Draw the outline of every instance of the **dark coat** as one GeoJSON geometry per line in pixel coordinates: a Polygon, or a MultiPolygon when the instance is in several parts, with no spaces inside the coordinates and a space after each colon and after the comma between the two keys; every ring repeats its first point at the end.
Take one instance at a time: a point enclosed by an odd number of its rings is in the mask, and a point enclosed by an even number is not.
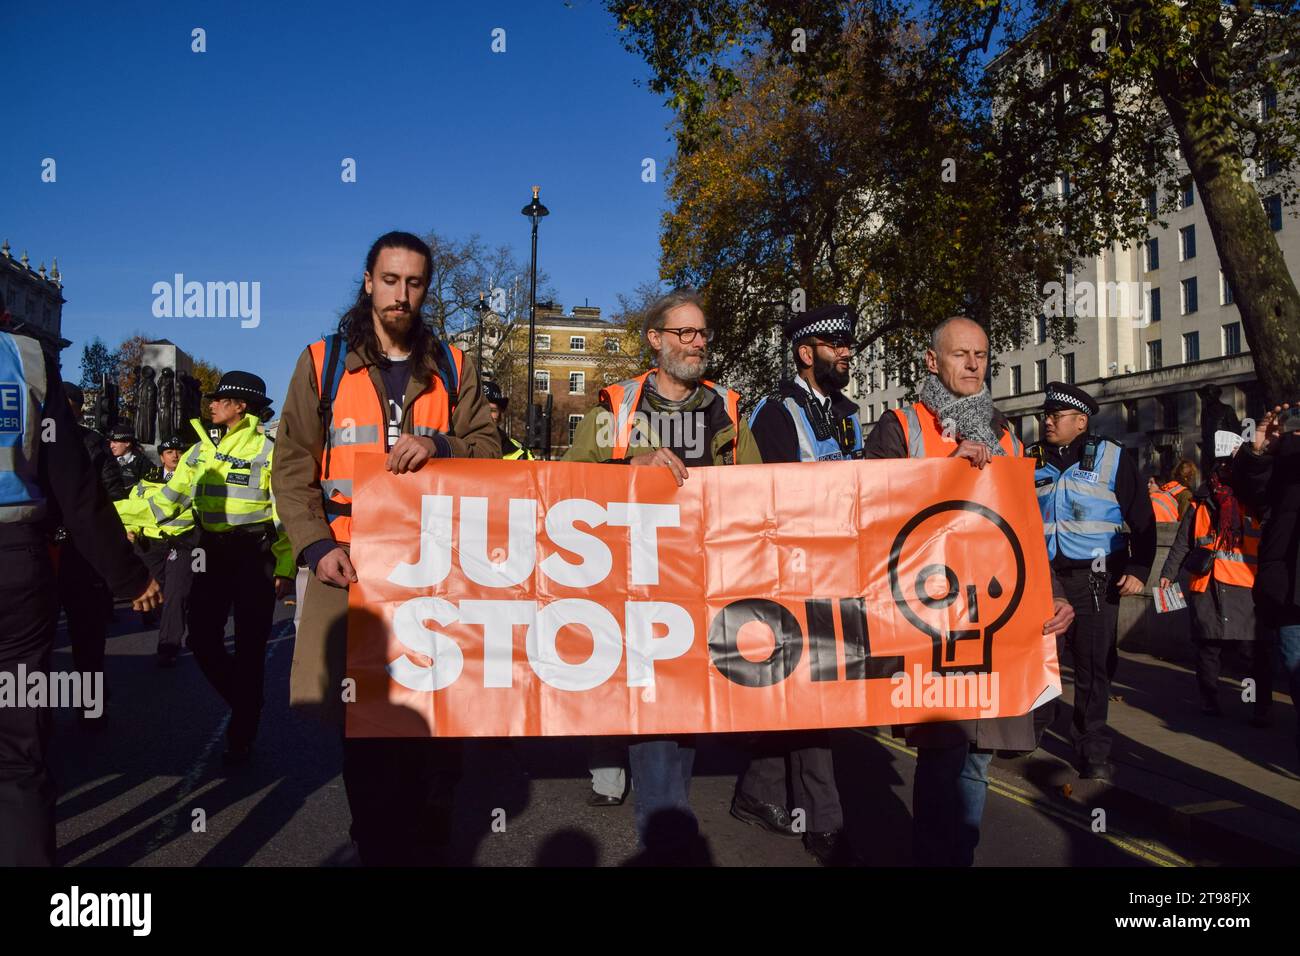
{"type": "MultiPolygon", "coordinates": [[[[1206,592],[1190,592],[1186,595],[1191,613],[1191,635],[1194,640],[1254,640],[1256,636],[1255,602],[1250,588],[1222,583],[1211,576],[1206,592]]],[[[1208,507],[1208,488],[1204,487],[1197,491],[1193,506],[1183,515],[1160,576],[1176,582],[1184,562],[1192,547],[1194,519],[1199,507],[1208,507]]]]}
{"type": "Polygon", "coordinates": [[[1239,499],[1263,517],[1254,595],[1259,613],[1272,626],[1300,623],[1300,568],[1296,559],[1300,545],[1300,433],[1293,432],[1281,436],[1273,454],[1258,455],[1248,443],[1235,457],[1233,467],[1233,487],[1239,499]]]}

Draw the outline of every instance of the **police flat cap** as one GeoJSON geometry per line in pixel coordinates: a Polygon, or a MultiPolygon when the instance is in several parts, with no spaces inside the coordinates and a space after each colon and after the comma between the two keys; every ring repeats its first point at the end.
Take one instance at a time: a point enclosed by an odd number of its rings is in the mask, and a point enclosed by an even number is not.
{"type": "Polygon", "coordinates": [[[187,446],[184,440],[178,436],[173,436],[158,445],[158,451],[174,450],[183,451],[187,446]]]}
{"type": "Polygon", "coordinates": [[[125,427],[118,427],[112,431],[108,437],[111,441],[134,442],[137,440],[133,429],[125,427]]]}
{"type": "Polygon", "coordinates": [[[853,337],[855,318],[853,310],[848,305],[833,304],[820,307],[810,312],[793,314],[784,325],[784,336],[792,342],[810,336],[851,342],[853,337]]]}
{"type": "Polygon", "coordinates": [[[1050,382],[1047,386],[1043,412],[1051,412],[1061,410],[1070,410],[1079,411],[1094,417],[1099,411],[1099,406],[1088,393],[1074,385],[1058,382],[1050,382]]]}
{"type": "Polygon", "coordinates": [[[245,402],[251,408],[259,408],[269,405],[270,401],[266,395],[266,386],[263,379],[251,373],[242,371],[232,371],[224,374],[215,390],[204,397],[208,400],[226,398],[245,402]]]}

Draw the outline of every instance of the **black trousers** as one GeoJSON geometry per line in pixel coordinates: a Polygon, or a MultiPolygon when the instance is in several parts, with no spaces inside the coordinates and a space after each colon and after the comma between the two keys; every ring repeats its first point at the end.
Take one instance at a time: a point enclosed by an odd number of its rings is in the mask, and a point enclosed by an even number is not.
{"type": "Polygon", "coordinates": [[[343,777],[352,818],[351,833],[363,866],[426,866],[446,864],[450,844],[454,791],[462,772],[463,742],[459,739],[435,738],[345,738],[343,744],[343,777]]]}
{"type": "MultiPolygon", "coordinates": [[[[1092,762],[1108,760],[1112,741],[1106,727],[1110,687],[1117,665],[1117,633],[1119,598],[1115,574],[1098,575],[1085,568],[1056,569],[1056,574],[1075,613],[1074,621],[1063,637],[1058,637],[1058,658],[1066,645],[1070,649],[1074,667],[1074,701],[1070,737],[1080,759],[1092,762]]],[[[1054,719],[1059,700],[1054,700],[1033,712],[1037,739],[1054,719]]]]}
{"type": "Polygon", "coordinates": [[[204,532],[197,546],[202,552],[203,570],[194,572],[187,618],[190,647],[204,676],[232,709],[227,737],[232,747],[250,744],[255,737],[262,707],[266,650],[274,612],[274,558],[268,533],[236,530],[220,533],[204,532]],[[234,619],[234,655],[229,654],[225,645],[225,625],[233,609],[234,619]]]}
{"type": "Polygon", "coordinates": [[[105,651],[108,625],[112,617],[113,596],[105,581],[90,566],[71,539],[65,539],[59,547],[58,566],[58,599],[66,617],[74,665],[76,671],[96,673],[104,670],[105,651]]]}
{"type": "MultiPolygon", "coordinates": [[[[55,846],[55,788],[48,769],[48,750],[53,723],[50,707],[0,706],[0,867],[26,865],[53,866],[55,846]]],[[[20,664],[28,672],[48,671],[58,612],[58,598],[54,571],[47,545],[35,531],[19,526],[0,526],[0,623],[0,678],[21,694],[25,689],[16,685],[20,664]]]]}
{"type": "Polygon", "coordinates": [[[1221,670],[1221,659],[1224,651],[1235,653],[1256,683],[1254,709],[1257,714],[1263,715],[1268,713],[1271,707],[1273,686],[1272,645],[1258,640],[1209,640],[1199,639],[1195,642],[1197,651],[1196,672],[1198,687],[1203,705],[1218,705],[1220,690],[1218,683],[1221,670]]]}
{"type": "Polygon", "coordinates": [[[824,731],[791,731],[759,735],[751,747],[751,759],[738,784],[739,792],[759,802],[785,807],[793,812],[801,808],[806,816],[805,825],[808,832],[824,833],[842,829],[843,815],[834,775],[829,735],[824,731]]]}
{"type": "Polygon", "coordinates": [[[137,536],[135,549],[163,589],[164,601],[160,616],[158,650],[159,655],[175,656],[180,651],[185,633],[190,594],[193,582],[192,551],[186,544],[168,539],[141,538],[137,536]]]}

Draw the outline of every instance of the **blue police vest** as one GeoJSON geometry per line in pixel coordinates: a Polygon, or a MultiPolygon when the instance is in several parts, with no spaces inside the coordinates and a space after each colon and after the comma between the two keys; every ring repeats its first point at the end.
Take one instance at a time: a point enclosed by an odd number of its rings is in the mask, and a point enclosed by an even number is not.
{"type": "Polygon", "coordinates": [[[1036,490],[1043,520],[1049,558],[1055,558],[1058,553],[1068,559],[1083,560],[1095,558],[1100,553],[1108,556],[1124,547],[1123,511],[1115,493],[1116,481],[1122,447],[1109,439],[1089,437],[1085,439],[1085,455],[1063,472],[1050,463],[1040,464],[1035,473],[1036,490]],[[1087,446],[1091,441],[1096,443],[1092,471],[1085,470],[1087,446]]]}
{"type": "Polygon", "coordinates": [[[15,336],[7,332],[0,332],[0,523],[21,524],[35,523],[45,517],[46,497],[38,482],[38,459],[41,421],[47,390],[45,358],[39,342],[27,336],[15,336]]]}
{"type": "MultiPolygon", "coordinates": [[[[813,424],[802,405],[792,396],[780,400],[789,413],[795,426],[801,461],[822,461],[847,460],[854,456],[845,454],[835,434],[823,439],[817,438],[813,424]]],[[[863,437],[857,411],[849,419],[853,429],[853,443],[851,452],[856,453],[862,451],[863,437]]],[[[764,397],[756,406],[749,419],[751,429],[759,412],[769,399],[764,397]]]]}

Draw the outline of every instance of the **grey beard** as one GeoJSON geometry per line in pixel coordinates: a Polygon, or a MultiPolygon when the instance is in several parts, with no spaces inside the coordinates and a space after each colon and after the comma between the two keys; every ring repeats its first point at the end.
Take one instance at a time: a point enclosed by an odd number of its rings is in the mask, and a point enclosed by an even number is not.
{"type": "Polygon", "coordinates": [[[707,363],[702,361],[697,365],[693,365],[670,358],[662,352],[659,357],[659,367],[677,380],[686,384],[693,385],[698,383],[702,377],[707,363]]]}

